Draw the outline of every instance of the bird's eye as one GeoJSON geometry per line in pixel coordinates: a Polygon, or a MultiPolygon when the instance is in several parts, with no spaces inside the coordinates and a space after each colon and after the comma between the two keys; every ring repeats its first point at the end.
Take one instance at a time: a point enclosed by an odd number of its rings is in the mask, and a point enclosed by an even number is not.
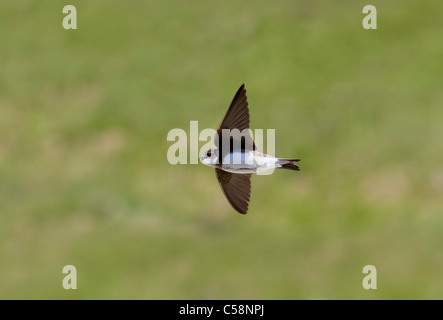
{"type": "Polygon", "coordinates": [[[211,152],[209,150],[207,153],[207,157],[210,157],[211,156],[211,152]]]}

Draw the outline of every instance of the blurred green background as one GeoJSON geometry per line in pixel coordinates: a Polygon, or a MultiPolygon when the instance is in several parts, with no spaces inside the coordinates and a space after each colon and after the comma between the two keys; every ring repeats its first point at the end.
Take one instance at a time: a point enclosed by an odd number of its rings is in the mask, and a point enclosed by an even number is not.
{"type": "Polygon", "coordinates": [[[232,1],[96,1],[1,0],[0,11],[0,298],[115,299],[338,299],[443,298],[443,151],[443,2],[434,0],[414,1],[232,1]],[[202,165],[170,165],[167,161],[167,132],[174,127],[189,131],[189,120],[199,120],[199,129],[217,127],[238,87],[245,82],[251,111],[251,128],[276,128],[276,154],[281,157],[301,157],[301,172],[277,171],[271,176],[254,176],[250,210],[246,216],[238,215],[227,203],[217,183],[213,170],[202,165]],[[78,267],[78,290],[62,289],[62,267],[69,264],[78,267]],[[369,3],[378,9],[378,30],[362,29],[362,8],[369,3]],[[376,265],[378,273],[378,290],[362,289],[363,265],[376,265]],[[78,30],[63,30],[63,5],[76,5],[78,16],[78,30]]]}

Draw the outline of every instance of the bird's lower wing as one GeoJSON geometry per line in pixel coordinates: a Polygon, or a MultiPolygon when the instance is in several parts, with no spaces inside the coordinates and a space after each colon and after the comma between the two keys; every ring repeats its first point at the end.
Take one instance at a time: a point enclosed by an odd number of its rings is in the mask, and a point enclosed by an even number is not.
{"type": "Polygon", "coordinates": [[[247,214],[250,199],[251,187],[251,174],[237,174],[224,171],[220,169],[215,168],[217,179],[227,199],[234,209],[243,214],[247,214]]]}

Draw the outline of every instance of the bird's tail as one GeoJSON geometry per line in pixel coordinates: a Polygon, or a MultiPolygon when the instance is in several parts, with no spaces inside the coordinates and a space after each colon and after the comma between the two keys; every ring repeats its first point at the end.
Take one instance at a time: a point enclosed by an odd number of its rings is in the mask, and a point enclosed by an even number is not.
{"type": "Polygon", "coordinates": [[[300,169],[296,164],[295,166],[295,162],[299,162],[301,160],[299,159],[287,159],[279,158],[277,162],[277,165],[281,166],[276,168],[283,169],[292,170],[296,171],[300,171],[300,169]]]}

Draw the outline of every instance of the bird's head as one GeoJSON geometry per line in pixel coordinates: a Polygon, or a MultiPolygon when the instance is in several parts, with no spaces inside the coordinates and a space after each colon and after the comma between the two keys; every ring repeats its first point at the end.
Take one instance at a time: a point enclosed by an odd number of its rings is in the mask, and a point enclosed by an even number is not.
{"type": "Polygon", "coordinates": [[[200,162],[205,165],[209,166],[214,167],[216,166],[218,157],[217,158],[216,150],[214,149],[210,149],[199,158],[200,162]]]}

